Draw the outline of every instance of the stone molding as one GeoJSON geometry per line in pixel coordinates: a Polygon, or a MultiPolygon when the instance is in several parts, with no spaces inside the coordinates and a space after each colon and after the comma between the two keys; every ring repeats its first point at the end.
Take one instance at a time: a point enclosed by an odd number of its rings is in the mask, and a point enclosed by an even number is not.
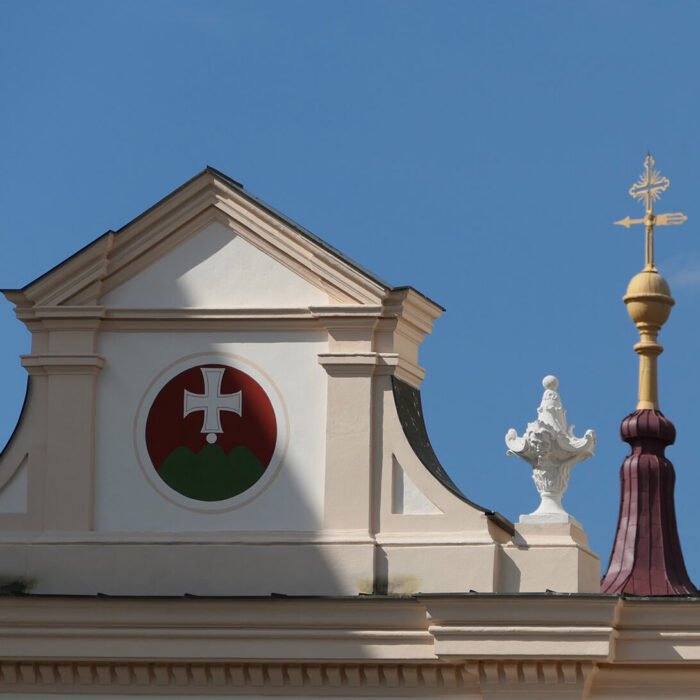
{"type": "Polygon", "coordinates": [[[0,598],[0,692],[15,694],[103,694],[273,696],[437,697],[562,699],[696,697],[700,679],[700,603],[698,599],[626,599],[615,596],[466,595],[316,599],[307,598],[193,599],[18,597],[0,598]]]}
{"type": "Polygon", "coordinates": [[[400,695],[428,692],[444,695],[463,694],[465,686],[473,686],[463,666],[448,664],[284,664],[252,663],[240,664],[224,662],[209,663],[133,662],[97,662],[79,663],[26,661],[14,663],[0,662],[0,683],[5,691],[67,693],[105,692],[108,687],[111,692],[181,693],[185,689],[190,693],[275,695],[288,693],[309,696],[338,692],[340,688],[354,690],[357,694],[400,695]]]}
{"type": "Polygon", "coordinates": [[[330,376],[345,377],[371,377],[381,368],[394,368],[398,363],[398,356],[394,354],[384,354],[370,352],[366,353],[320,353],[317,360],[326,370],[330,376]]]}
{"type": "Polygon", "coordinates": [[[91,303],[182,241],[210,223],[217,221],[231,227],[236,233],[293,270],[325,289],[340,302],[378,303],[387,291],[380,284],[324,249],[320,245],[262,207],[208,170],[193,179],[116,233],[110,232],[94,241],[59,267],[20,290],[9,290],[15,302],[21,302],[21,296],[39,305],[59,305],[67,303],[91,303]]]}
{"type": "Polygon", "coordinates": [[[598,698],[596,688],[624,688],[629,697],[653,697],[650,690],[673,687],[678,675],[680,697],[700,679],[700,603],[697,599],[627,599],[603,595],[460,595],[404,597],[197,599],[99,598],[26,596],[0,598],[0,688],[6,692],[86,693],[143,692],[272,695],[325,694],[436,696],[459,694],[463,697],[598,698]]]}
{"type": "Polygon", "coordinates": [[[520,697],[549,697],[558,699],[586,697],[590,678],[594,671],[594,665],[589,662],[563,661],[550,661],[546,662],[479,662],[467,664],[466,669],[477,678],[483,698],[488,699],[520,697]]]}
{"type": "MultiPolygon", "coordinates": [[[[59,545],[83,544],[94,545],[110,545],[114,546],[135,544],[148,545],[206,544],[248,545],[293,544],[374,544],[377,540],[361,529],[326,531],[281,531],[271,530],[258,532],[252,531],[212,532],[205,531],[185,532],[109,532],[97,531],[75,532],[40,532],[0,531],[0,544],[9,544],[24,545],[28,544],[59,545]]],[[[473,541],[463,537],[456,542],[469,543],[473,541]]]]}
{"type": "Polygon", "coordinates": [[[67,375],[95,375],[103,368],[105,363],[104,358],[96,354],[74,355],[58,355],[39,354],[35,355],[21,355],[21,363],[30,375],[55,375],[60,374],[67,375]]]}

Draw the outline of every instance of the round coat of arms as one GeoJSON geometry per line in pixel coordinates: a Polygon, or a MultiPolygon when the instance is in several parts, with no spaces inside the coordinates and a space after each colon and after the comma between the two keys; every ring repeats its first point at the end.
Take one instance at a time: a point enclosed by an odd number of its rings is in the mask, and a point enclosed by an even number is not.
{"type": "Polygon", "coordinates": [[[258,381],[241,369],[214,362],[191,366],[170,378],[144,407],[147,411],[145,422],[145,451],[155,473],[168,487],[186,498],[204,502],[224,501],[244,493],[260,480],[269,468],[278,442],[278,423],[271,399],[258,381]]]}

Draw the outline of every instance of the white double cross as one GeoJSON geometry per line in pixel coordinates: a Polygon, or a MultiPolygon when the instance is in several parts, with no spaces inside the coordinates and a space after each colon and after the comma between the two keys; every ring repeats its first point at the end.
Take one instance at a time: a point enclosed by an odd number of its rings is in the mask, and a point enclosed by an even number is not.
{"type": "Polygon", "coordinates": [[[232,394],[221,394],[221,386],[225,368],[201,367],[204,383],[204,394],[196,394],[187,390],[184,391],[184,412],[183,417],[198,411],[204,411],[202,433],[207,433],[207,441],[211,444],[217,441],[217,433],[223,433],[220,420],[220,412],[227,411],[242,416],[242,394],[240,390],[232,394]]]}

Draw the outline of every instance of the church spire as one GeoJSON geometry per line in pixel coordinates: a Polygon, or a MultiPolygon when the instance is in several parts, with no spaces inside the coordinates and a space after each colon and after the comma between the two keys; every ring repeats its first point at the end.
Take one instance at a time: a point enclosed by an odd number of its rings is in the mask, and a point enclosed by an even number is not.
{"type": "Polygon", "coordinates": [[[643,224],[645,228],[645,264],[643,270],[632,278],[623,299],[632,320],[638,328],[641,340],[633,347],[639,356],[639,384],[637,410],[622,421],[620,437],[633,448],[621,467],[621,502],[616,536],[608,570],[601,584],[601,592],[639,595],[684,595],[697,593],[686,571],[676,525],[674,498],[675,471],[672,464],[664,455],[664,449],[675,441],[675,426],[660,412],[658,396],[657,359],[663,350],[657,341],[659,331],[668,318],[674,302],[668,284],[655,267],[654,254],[654,234],[656,226],[681,224],[688,219],[683,213],[655,214],[654,203],[671,183],[656,170],[654,158],[649,154],[645,160],[645,171],[629,191],[630,195],[644,203],[646,212],[643,219],[626,218],[615,223],[629,228],[633,224],[643,224]]]}

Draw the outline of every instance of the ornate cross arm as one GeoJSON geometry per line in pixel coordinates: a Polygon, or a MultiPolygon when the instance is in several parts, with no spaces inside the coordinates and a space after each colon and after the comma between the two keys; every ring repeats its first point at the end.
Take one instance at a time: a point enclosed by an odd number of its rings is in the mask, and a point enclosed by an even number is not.
{"type": "MultiPolygon", "coordinates": [[[[686,215],[680,212],[673,213],[654,215],[653,226],[661,226],[680,225],[686,222],[688,218],[686,215]]],[[[642,218],[634,219],[628,216],[623,219],[613,222],[617,225],[623,226],[628,229],[634,224],[643,224],[647,222],[646,218],[642,218]]]]}
{"type": "Polygon", "coordinates": [[[629,190],[630,195],[645,205],[646,214],[644,218],[634,219],[628,216],[613,223],[629,229],[633,224],[643,224],[645,228],[645,270],[655,270],[654,259],[654,232],[655,226],[670,226],[683,224],[688,218],[685,214],[678,212],[659,214],[654,214],[654,203],[670,185],[669,179],[661,176],[660,172],[655,169],[655,161],[651,154],[648,154],[645,160],[645,169],[639,179],[629,190]]]}

